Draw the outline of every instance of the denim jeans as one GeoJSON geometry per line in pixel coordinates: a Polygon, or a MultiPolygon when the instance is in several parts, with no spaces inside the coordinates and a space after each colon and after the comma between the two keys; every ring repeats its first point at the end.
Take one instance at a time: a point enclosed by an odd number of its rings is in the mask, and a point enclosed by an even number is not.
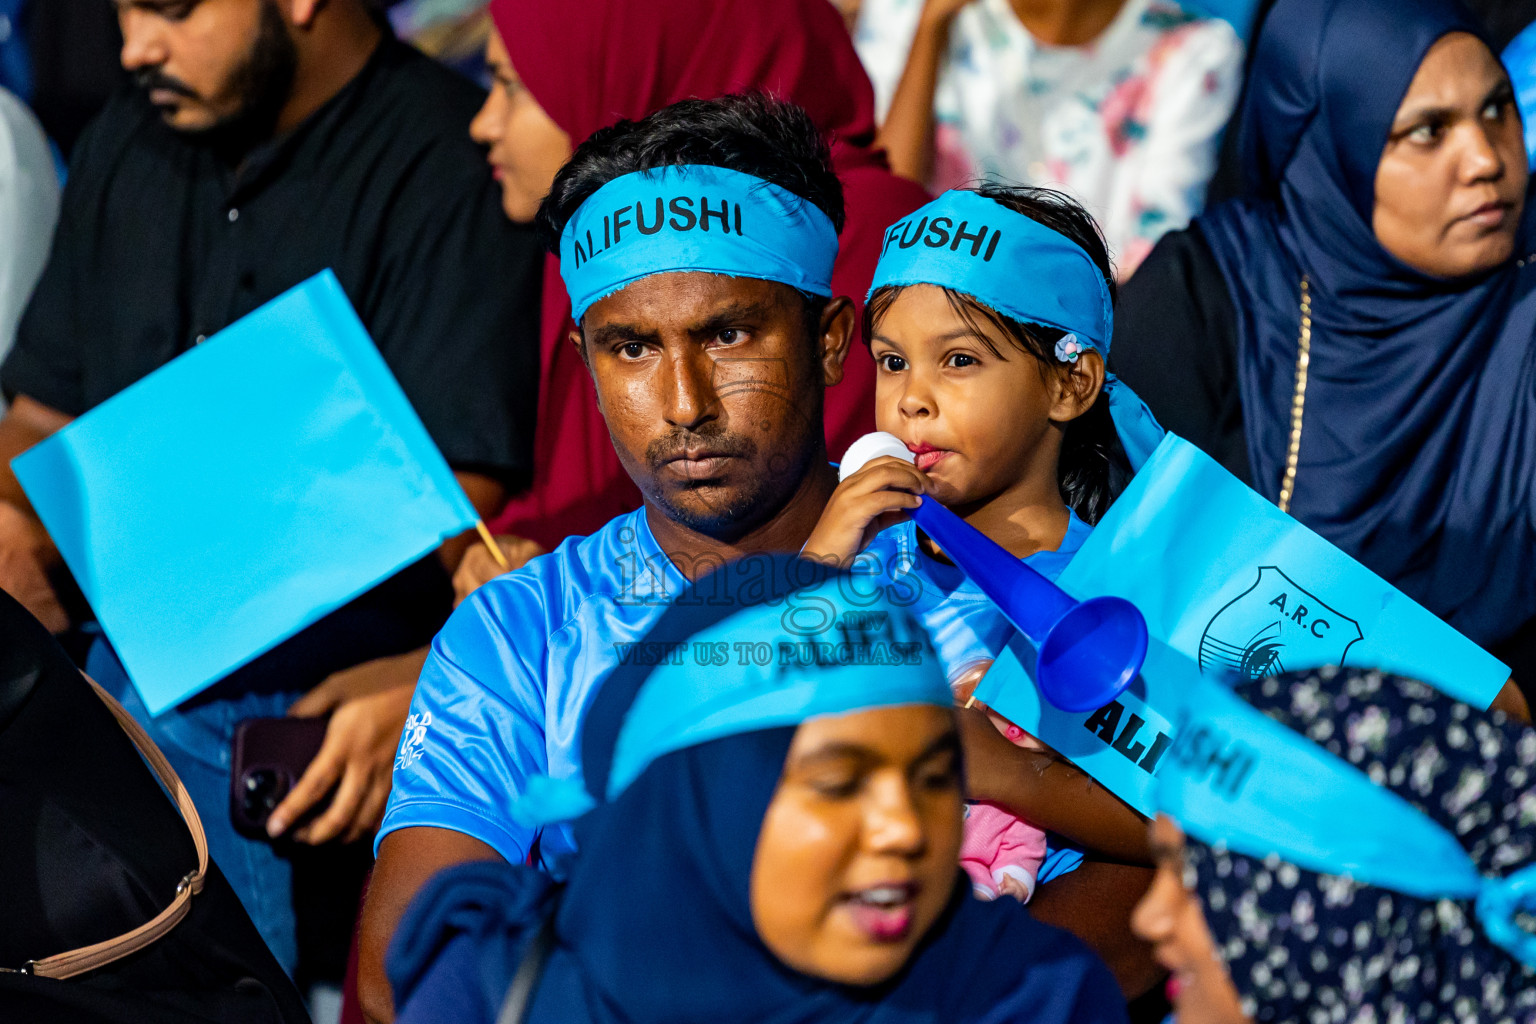
{"type": "Polygon", "coordinates": [[[297,948],[291,865],[268,842],[246,838],[235,831],[228,810],[234,728],[244,718],[281,716],[302,691],[216,693],[211,699],[196,699],[151,718],[110,644],[99,637],[90,648],[86,671],[144,726],[183,781],[201,817],[212,859],[218,864],[277,960],[292,977],[297,964],[297,948]]]}

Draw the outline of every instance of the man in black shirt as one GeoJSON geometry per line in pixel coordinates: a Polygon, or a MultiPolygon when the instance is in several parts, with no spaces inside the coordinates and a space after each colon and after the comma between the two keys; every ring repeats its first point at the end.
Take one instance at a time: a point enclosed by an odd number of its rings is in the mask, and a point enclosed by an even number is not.
{"type": "MultiPolygon", "coordinates": [[[[243,315],[324,268],[332,268],[425,424],[478,509],[487,517],[528,475],[535,403],[540,255],[531,236],[502,216],[494,181],[466,129],[481,99],[478,89],[388,36],[361,0],[115,0],[124,38],[122,61],[139,86],[115,98],[77,143],[50,259],[0,376],[10,407],[0,422],[0,585],[56,631],[68,626],[57,553],[11,475],[8,459],[243,315]]],[[[288,866],[270,847],[234,835],[227,810],[230,735],[239,718],[283,714],[304,692],[303,714],[335,709],[321,758],[337,785],[328,811],[296,832],[299,839],[357,838],[377,825],[420,656],[452,599],[447,574],[468,544],[460,539],[174,710],[149,721],[108,643],[95,641],[87,669],[145,719],[200,803],[216,857],[282,963],[294,961],[288,866]]]]}

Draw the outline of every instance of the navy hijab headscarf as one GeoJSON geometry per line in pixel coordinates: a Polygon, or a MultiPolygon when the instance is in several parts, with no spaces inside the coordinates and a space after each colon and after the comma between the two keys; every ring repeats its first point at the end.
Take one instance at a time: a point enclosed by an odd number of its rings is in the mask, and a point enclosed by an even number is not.
{"type": "MultiPolygon", "coordinates": [[[[623,721],[652,670],[623,665],[602,687],[588,715],[583,740],[583,785],[600,803],[575,824],[578,847],[566,886],[558,887],[536,869],[497,862],[460,865],[433,877],[402,921],[387,959],[401,1024],[491,1024],[535,931],[552,914],[554,939],[527,1017],[530,1024],[680,1024],[728,1021],[905,1024],[956,1022],[1056,1024],[1124,1021],[1124,1004],[1107,969],[1072,936],[1036,921],[1011,900],[985,904],[970,897],[957,867],[952,902],[901,975],[877,989],[855,989],[803,975],[782,964],[759,939],[751,918],[749,884],[759,829],[779,781],[796,725],[750,729],[658,756],[612,801],[603,801],[623,721]]],[[[671,644],[740,609],[706,606],[703,596],[719,601],[714,582],[706,577],[659,620],[650,637],[671,644]]],[[[769,564],[836,580],[820,567],[775,556],[769,564]]],[[[941,695],[948,695],[931,649],[923,645],[941,695]]],[[[704,669],[730,686],[731,665],[704,669]]]]}
{"type": "MultiPolygon", "coordinates": [[[[1217,206],[1197,221],[1222,270],[1237,315],[1239,376],[1249,458],[1257,488],[1275,501],[1285,468],[1300,330],[1300,282],[1307,275],[1312,299],[1312,336],[1303,433],[1290,513],[1482,644],[1502,641],[1536,613],[1536,553],[1531,520],[1536,498],[1536,267],[1517,259],[1472,280],[1444,281],[1413,270],[1386,252],[1372,232],[1375,175],[1398,107],[1429,48],[1448,32],[1484,33],[1471,14],[1448,0],[1279,0],[1256,42],[1240,149],[1260,198],[1217,206]]],[[[1536,206],[1528,200],[1515,256],[1526,255],[1536,206]]]]}

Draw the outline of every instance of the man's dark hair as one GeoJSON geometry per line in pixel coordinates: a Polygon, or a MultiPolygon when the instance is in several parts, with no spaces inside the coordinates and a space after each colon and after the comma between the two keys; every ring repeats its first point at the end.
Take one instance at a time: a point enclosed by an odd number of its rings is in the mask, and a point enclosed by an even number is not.
{"type": "Polygon", "coordinates": [[[755,176],[806,200],[824,212],[840,233],[845,221],[843,189],[831,162],[829,146],[806,112],[797,106],[760,93],[730,95],[710,100],[689,99],[672,104],[637,121],[624,120],[600,130],[581,143],[558,173],[537,215],[537,223],[548,251],[558,254],[560,234],[582,203],[605,184],[626,174],[663,167],[694,164],[717,166],[755,176]]]}

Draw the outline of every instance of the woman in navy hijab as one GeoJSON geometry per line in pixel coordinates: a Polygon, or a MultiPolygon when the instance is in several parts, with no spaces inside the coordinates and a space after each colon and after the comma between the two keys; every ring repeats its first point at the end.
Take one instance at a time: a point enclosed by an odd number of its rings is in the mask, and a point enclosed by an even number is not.
{"type": "Polygon", "coordinates": [[[450,867],[427,884],[403,919],[387,958],[400,1024],[487,1024],[498,1019],[536,1024],[783,1022],[1058,1024],[1125,1021],[1124,1003],[1108,970],[1075,937],[1036,921],[1017,903],[975,901],[958,867],[962,801],[958,735],[944,674],[917,620],[846,575],[784,556],[758,556],[707,576],[682,593],[639,650],[649,654],[620,667],[599,692],[585,724],[581,780],[540,779],[519,798],[518,812],[543,822],[577,814],[578,849],[563,888],[535,869],[487,862],[450,867]]]}
{"type": "Polygon", "coordinates": [[[1527,261],[1533,239],[1521,126],[1510,84],[1472,15],[1452,0],[1278,0],[1257,38],[1239,148],[1258,197],[1220,205],[1162,243],[1124,289],[1116,318],[1114,368],[1169,429],[1196,443],[1274,502],[1515,666],[1518,681],[1536,661],[1504,647],[1536,613],[1536,268],[1527,261]]]}

